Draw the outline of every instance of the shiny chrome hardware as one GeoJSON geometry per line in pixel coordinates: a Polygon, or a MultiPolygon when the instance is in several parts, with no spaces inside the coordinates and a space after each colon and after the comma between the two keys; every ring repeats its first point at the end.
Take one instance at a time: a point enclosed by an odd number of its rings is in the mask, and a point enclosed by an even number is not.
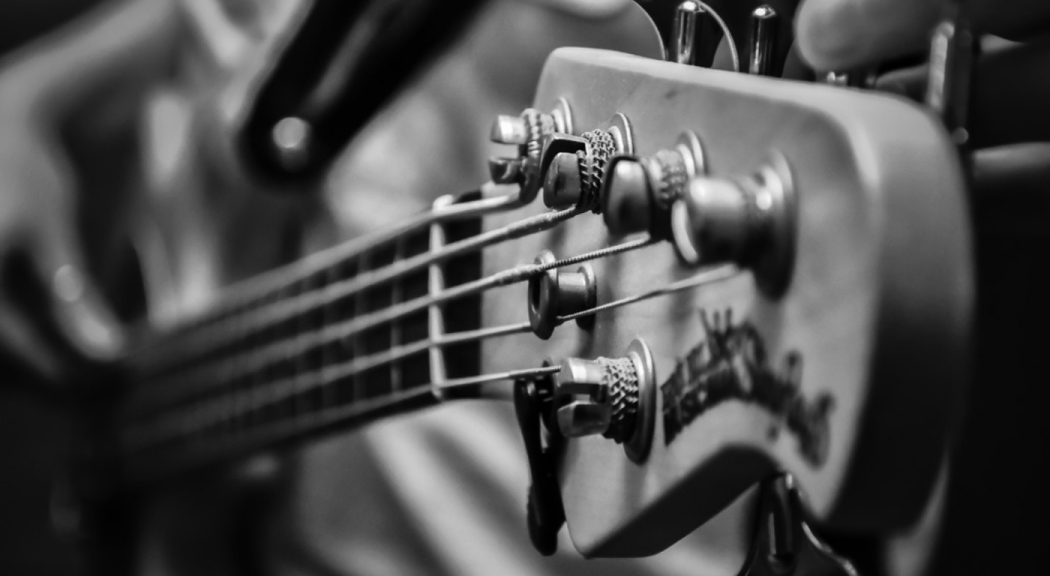
{"type": "Polygon", "coordinates": [[[634,153],[633,135],[629,120],[622,114],[616,114],[611,120],[607,129],[598,129],[587,132],[578,137],[562,134],[552,134],[544,142],[540,171],[544,176],[543,195],[545,205],[553,209],[563,209],[582,204],[586,207],[599,210],[599,193],[606,176],[606,170],[610,159],[618,155],[634,153]]]}
{"type": "Polygon", "coordinates": [[[787,289],[794,263],[796,235],[796,197],[789,167],[785,158],[780,153],[773,153],[769,161],[750,176],[732,178],[699,176],[690,181],[685,195],[672,205],[671,226],[673,241],[680,258],[684,263],[695,266],[732,262],[753,271],[760,289],[772,296],[780,295],[787,289]]]}
{"type": "Polygon", "coordinates": [[[529,129],[525,118],[522,116],[498,115],[496,120],[493,122],[490,133],[490,140],[495,143],[507,145],[523,145],[527,144],[529,135],[529,129]]]}
{"type": "Polygon", "coordinates": [[[643,462],[649,454],[655,427],[656,391],[656,376],[651,352],[642,340],[633,340],[623,357],[588,360],[572,358],[564,360],[555,381],[554,401],[557,425],[563,436],[574,438],[600,434],[624,446],[627,454],[634,462],[643,462]]]}
{"type": "MultiPolygon", "coordinates": [[[[539,276],[531,278],[528,285],[528,314],[531,328],[538,337],[546,340],[552,335],[559,316],[564,316],[593,308],[597,305],[597,283],[594,271],[590,264],[583,264],[574,272],[557,269],[551,269],[539,276]]],[[[536,264],[550,264],[557,261],[551,251],[543,251],[535,260],[536,264]]],[[[578,326],[583,329],[590,329],[593,325],[594,315],[582,316],[576,320],[578,326]]]]}
{"type": "Polygon", "coordinates": [[[698,3],[692,0],[687,0],[678,5],[675,15],[673,30],[674,37],[672,42],[670,59],[677,63],[691,65],[695,65],[698,47],[697,40],[697,32],[701,25],[706,12],[698,3]]]}
{"type": "Polygon", "coordinates": [[[551,113],[543,113],[531,108],[524,111],[518,116],[499,115],[491,126],[490,139],[497,144],[514,145],[518,147],[517,155],[509,157],[494,157],[489,160],[489,170],[492,180],[498,184],[517,184],[521,186],[521,199],[526,202],[531,201],[538,192],[542,181],[542,176],[539,168],[544,139],[555,133],[572,134],[574,129],[571,108],[566,100],[560,98],[555,108],[551,113]]]}
{"type": "Polygon", "coordinates": [[[751,25],[750,52],[748,60],[748,73],[757,75],[770,76],[775,74],[776,68],[774,61],[777,38],[777,31],[779,23],[779,16],[775,10],[768,5],[761,5],[751,13],[751,25]]]}
{"type": "Polygon", "coordinates": [[[669,222],[671,205],[685,193],[686,186],[691,179],[706,172],[703,149],[697,136],[690,130],[680,135],[674,148],[661,150],[648,157],[619,156],[612,159],[607,170],[609,174],[600,193],[603,217],[608,228],[614,235],[647,231],[656,237],[665,238],[670,235],[669,222]]]}
{"type": "Polygon", "coordinates": [[[870,89],[874,88],[877,77],[876,69],[858,69],[848,72],[828,72],[824,78],[825,83],[832,85],[846,87],[870,89]]]}
{"type": "Polygon", "coordinates": [[[288,170],[296,170],[306,165],[308,161],[312,138],[312,129],[309,123],[299,117],[285,117],[276,123],[272,130],[271,137],[277,154],[277,158],[282,167],[288,170]]]}

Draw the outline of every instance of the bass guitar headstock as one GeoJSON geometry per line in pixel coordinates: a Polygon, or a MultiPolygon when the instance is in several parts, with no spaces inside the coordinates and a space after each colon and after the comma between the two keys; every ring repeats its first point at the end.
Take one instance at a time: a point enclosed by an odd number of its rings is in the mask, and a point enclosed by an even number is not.
{"type": "MultiPolygon", "coordinates": [[[[587,556],[639,556],[659,552],[714,515],[747,489],[780,469],[794,476],[813,518],[842,529],[884,531],[906,526],[918,516],[933,484],[957,411],[967,343],[972,278],[963,179],[956,150],[936,117],[901,99],[864,92],[691,67],[605,51],[567,48],[556,51],[547,62],[532,110],[496,121],[493,139],[518,146],[518,155],[492,161],[494,181],[520,184],[527,211],[554,211],[561,224],[486,251],[486,274],[494,274],[513,260],[549,267],[543,275],[483,300],[485,324],[514,323],[526,309],[535,339],[490,339],[482,349],[486,371],[509,369],[529,357],[561,368],[552,378],[534,384],[551,441],[548,452],[573,543],[587,556]]],[[[509,222],[498,216],[486,226],[509,222]]]]}

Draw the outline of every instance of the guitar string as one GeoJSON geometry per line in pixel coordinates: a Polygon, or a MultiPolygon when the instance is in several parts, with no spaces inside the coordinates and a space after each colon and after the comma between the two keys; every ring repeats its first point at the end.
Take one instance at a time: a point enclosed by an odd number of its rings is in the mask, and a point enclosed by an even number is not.
{"type": "Polygon", "coordinates": [[[189,334],[170,342],[161,358],[143,356],[156,372],[159,367],[182,365],[196,356],[217,350],[217,339],[220,343],[238,339],[246,323],[249,328],[262,328],[326,306],[412,274],[455,257],[479,251],[483,248],[548,230],[572,217],[588,212],[577,207],[560,211],[548,212],[523,219],[489,231],[446,245],[440,251],[427,252],[372,270],[329,286],[323,290],[306,293],[249,311],[247,317],[254,320],[246,322],[244,315],[218,321],[218,326],[210,326],[203,333],[189,334]]]}
{"type": "MultiPolygon", "coordinates": [[[[211,397],[217,396],[223,398],[235,389],[238,378],[254,375],[305,354],[308,350],[351,339],[382,324],[396,320],[399,316],[389,307],[385,318],[376,318],[380,313],[358,319],[366,321],[355,326],[353,321],[338,324],[323,330],[321,334],[305,340],[295,335],[274,347],[244,354],[240,359],[213,366],[211,377],[197,370],[181,377],[183,381],[195,385],[159,387],[152,391],[149,404],[131,407],[133,414],[124,413],[124,417],[151,418],[158,412],[170,409],[172,404],[183,403],[205,392],[211,397]],[[234,372],[232,368],[240,365],[240,373],[234,372]],[[255,363],[250,369],[242,366],[248,363],[255,363]],[[211,384],[206,391],[200,383],[211,384]]],[[[546,264],[525,265],[488,277],[497,281],[487,282],[485,278],[471,286],[460,285],[471,289],[458,292],[454,289],[426,299],[415,308],[422,310],[448,301],[439,296],[457,297],[484,292],[498,285],[501,279],[511,279],[522,276],[529,277],[559,267],[573,265],[590,260],[608,257],[653,245],[657,240],[645,237],[546,264]]],[[[483,329],[460,334],[446,335],[445,342],[426,340],[410,343],[412,354],[431,348],[529,331],[529,324],[525,324],[483,329]]],[[[377,367],[365,357],[350,361],[365,364],[365,368],[352,370],[354,374],[377,367]]],[[[372,356],[390,356],[393,361],[409,355],[404,347],[399,355],[392,350],[372,356]]],[[[272,383],[252,386],[255,396],[268,396],[265,391],[272,383]]],[[[293,380],[300,378],[310,379],[310,375],[297,375],[293,380]]],[[[322,365],[321,370],[334,368],[322,365]]]]}
{"type": "MultiPolygon", "coordinates": [[[[517,193],[484,197],[477,200],[455,204],[443,202],[439,208],[435,208],[419,213],[407,220],[395,223],[382,229],[313,253],[295,261],[232,284],[224,288],[220,298],[211,304],[209,309],[200,314],[173,324],[169,329],[182,333],[222,319],[223,315],[247,303],[282,291],[314,274],[337,267],[379,247],[424,230],[433,225],[463,220],[493,213],[516,209],[523,206],[517,193]]],[[[485,185],[479,190],[462,194],[467,195],[480,192],[484,195],[485,185]]]]}
{"type": "MultiPolygon", "coordinates": [[[[327,387],[366,371],[381,367],[436,347],[441,348],[458,344],[477,342],[493,338],[528,332],[532,329],[528,322],[446,334],[440,338],[422,340],[391,348],[383,352],[364,356],[341,363],[334,363],[303,375],[307,378],[321,374],[322,382],[313,383],[305,388],[296,387],[296,377],[278,379],[253,386],[250,404],[237,404],[231,412],[228,397],[223,390],[217,395],[196,399],[197,403],[206,402],[212,405],[210,410],[206,409],[201,411],[211,413],[216,417],[232,417],[285,400],[289,397],[321,387],[327,387]]],[[[180,405],[152,417],[179,422],[185,417],[184,412],[191,410],[192,406],[180,405]]],[[[143,432],[141,427],[129,434],[134,435],[143,432]]],[[[157,423],[158,428],[168,424],[157,423]]]]}
{"type": "Polygon", "coordinates": [[[431,307],[498,288],[526,281],[550,270],[608,257],[653,245],[659,241],[645,237],[549,263],[520,265],[469,283],[462,284],[435,294],[396,304],[375,312],[323,327],[312,337],[305,339],[295,335],[267,345],[261,349],[247,351],[235,357],[221,359],[202,365],[192,366],[189,370],[167,374],[163,381],[177,381],[193,383],[189,386],[155,385],[150,404],[155,405],[173,402],[199,392],[218,381],[230,381],[274,367],[319,348],[346,341],[378,327],[389,324],[431,307]]]}
{"type": "Polygon", "coordinates": [[[439,404],[444,396],[459,394],[492,383],[542,378],[557,373],[561,367],[543,367],[495,373],[446,381],[439,388],[429,385],[401,391],[393,396],[381,397],[357,403],[329,407],[312,414],[310,420],[288,420],[249,430],[243,430],[238,435],[226,435],[198,444],[196,452],[187,451],[184,445],[170,446],[165,449],[127,454],[125,471],[132,482],[143,483],[162,476],[172,468],[202,466],[225,459],[235,454],[247,454],[262,448],[346,423],[364,419],[400,406],[413,406],[419,403],[429,406],[439,404]]]}
{"type": "MultiPolygon", "coordinates": [[[[358,290],[363,290],[387,282],[393,282],[410,271],[421,270],[433,264],[458,254],[483,248],[485,246],[547,229],[578,214],[575,210],[567,210],[560,213],[549,213],[517,222],[484,234],[450,245],[442,250],[423,254],[428,258],[396,262],[391,265],[368,272],[372,276],[343,282],[344,286],[348,284],[353,287],[356,281],[358,290]]],[[[628,246],[612,247],[595,253],[576,256],[548,265],[526,267],[520,270],[512,269],[504,272],[515,282],[519,282],[553,268],[570,265],[593,258],[607,255],[627,249],[634,249],[653,242],[649,239],[643,239],[628,246]]],[[[357,360],[353,368],[334,371],[335,379],[341,379],[359,371],[394,361],[410,349],[424,350],[441,343],[432,342],[423,347],[417,342],[404,349],[390,351],[357,360]]],[[[402,303],[399,309],[380,311],[379,316],[373,315],[372,321],[392,321],[407,313],[428,308],[434,305],[434,300],[444,297],[451,298],[458,297],[452,288],[452,294],[439,294],[436,298],[422,299],[420,304],[413,306],[413,302],[402,303]]],[[[483,291],[506,283],[498,280],[490,284],[481,284],[470,286],[461,294],[469,294],[471,290],[483,291]]],[[[628,298],[619,303],[609,303],[596,309],[591,313],[639,301],[646,296],[628,298]]],[[[297,388],[285,396],[276,396],[268,395],[270,404],[279,403],[287,398],[305,390],[297,388]]],[[[364,324],[359,318],[355,326],[352,319],[350,325],[357,331],[373,328],[366,317],[364,324]]],[[[322,378],[306,389],[328,386],[333,378],[322,378]]],[[[282,319],[294,317],[299,310],[292,308],[285,311],[286,316],[277,318],[282,319]]],[[[325,306],[334,299],[330,297],[320,299],[320,303],[312,307],[325,306]]],[[[653,291],[649,297],[669,293],[667,288],[653,291]]],[[[587,311],[565,318],[559,319],[559,323],[585,315],[587,311]]],[[[327,289],[312,293],[314,295],[331,296],[327,289]]],[[[302,275],[307,276],[324,266],[316,266],[302,275]]],[[[525,331],[522,325],[512,325],[514,332],[525,331]]],[[[249,404],[246,411],[256,410],[259,405],[249,404]]],[[[231,326],[235,324],[243,330],[243,322],[230,322],[231,326]]],[[[399,234],[388,234],[388,241],[397,238],[399,234]]],[[[489,335],[496,334],[492,329],[485,329],[484,333],[489,335]]],[[[348,297],[348,295],[337,295],[336,299],[348,297]]],[[[424,225],[407,228],[422,229],[424,225]]],[[[360,250],[364,255],[368,250],[360,250]]],[[[379,245],[376,241],[371,247],[379,245]]],[[[295,339],[301,340],[298,334],[295,339]]],[[[462,341],[470,341],[467,337],[462,341]]]]}
{"type": "MultiPolygon", "coordinates": [[[[204,422],[204,426],[219,425],[225,420],[231,420],[315,389],[331,385],[359,373],[354,363],[386,363],[390,360],[377,358],[388,353],[384,353],[354,360],[342,366],[335,376],[322,370],[314,383],[307,387],[296,386],[297,378],[284,379],[265,385],[270,394],[259,394],[252,405],[239,405],[240,411],[231,414],[229,399],[222,397],[209,399],[211,410],[202,410],[199,406],[184,407],[160,422],[153,420],[154,430],[137,429],[129,430],[126,437],[132,444],[140,449],[149,445],[190,435],[201,430],[186,430],[187,426],[201,425],[200,413],[209,411],[219,416],[218,421],[204,422]]],[[[737,276],[740,271],[735,265],[722,265],[699,272],[690,277],[659,288],[626,297],[573,314],[558,317],[556,323],[560,324],[585,316],[638,303],[642,301],[700,287],[737,276]]],[[[453,334],[445,336],[455,338],[457,343],[474,341],[526,331],[528,324],[513,324],[505,326],[453,334]]],[[[427,384],[418,388],[430,387],[440,391],[443,385],[427,384]]],[[[481,375],[473,378],[488,378],[492,375],[481,375]]],[[[357,401],[366,402],[372,399],[357,401]]]]}

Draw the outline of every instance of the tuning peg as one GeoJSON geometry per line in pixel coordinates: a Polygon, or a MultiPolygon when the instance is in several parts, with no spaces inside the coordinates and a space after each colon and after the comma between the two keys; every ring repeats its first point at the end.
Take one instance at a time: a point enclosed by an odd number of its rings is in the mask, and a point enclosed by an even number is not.
{"type": "Polygon", "coordinates": [[[614,235],[647,231],[655,237],[665,238],[670,234],[669,225],[670,209],[675,200],[683,195],[688,182],[694,177],[705,173],[703,149],[696,135],[689,130],[681,134],[674,148],[661,150],[648,157],[619,156],[612,159],[607,169],[608,176],[599,195],[603,203],[602,212],[607,227],[614,235]]]}
{"type": "Polygon", "coordinates": [[[774,60],[775,51],[777,43],[777,31],[779,23],[779,16],[775,10],[768,5],[761,5],[751,13],[751,27],[750,50],[748,70],[749,74],[768,76],[774,75],[776,71],[774,60]]]}
{"type": "Polygon", "coordinates": [[[558,427],[563,436],[575,438],[599,434],[625,446],[628,456],[637,462],[644,461],[650,448],[655,422],[655,372],[651,352],[642,340],[634,340],[621,358],[607,358],[601,357],[591,360],[568,358],[561,363],[561,370],[555,378],[554,400],[558,427]]]}
{"type": "Polygon", "coordinates": [[[692,0],[686,0],[677,6],[674,21],[674,35],[670,58],[674,62],[682,64],[695,65],[697,53],[699,48],[697,34],[702,25],[702,21],[706,14],[703,8],[696,2],[692,0]]]}
{"type": "Polygon", "coordinates": [[[561,134],[554,134],[545,139],[540,164],[540,171],[544,176],[543,196],[545,205],[553,209],[563,209],[575,206],[600,210],[599,194],[606,177],[607,167],[611,159],[620,154],[630,154],[633,150],[633,138],[629,122],[623,114],[615,114],[608,129],[598,129],[587,132],[578,137],[561,134]]]}
{"type": "Polygon", "coordinates": [[[571,134],[574,129],[571,110],[567,101],[560,98],[553,111],[549,113],[544,113],[532,108],[524,110],[519,116],[499,115],[494,121],[490,130],[490,138],[494,143],[501,144],[514,145],[518,148],[516,157],[499,157],[489,160],[489,168],[493,181],[499,184],[519,184],[521,188],[520,196],[524,202],[531,201],[539,190],[542,180],[539,168],[544,139],[555,133],[571,134]]]}
{"type": "Polygon", "coordinates": [[[543,200],[545,205],[551,208],[560,209],[576,205],[581,199],[583,195],[583,177],[581,173],[580,160],[576,154],[571,152],[561,152],[554,155],[546,171],[543,188],[543,200]]]}
{"type": "Polygon", "coordinates": [[[685,194],[674,203],[671,210],[671,228],[674,245],[681,260],[686,264],[696,266],[724,263],[733,263],[753,270],[758,284],[769,295],[779,295],[786,289],[794,262],[796,206],[792,180],[788,164],[782,155],[774,153],[768,162],[751,175],[733,178],[699,176],[689,181],[685,194]]]}
{"type": "Polygon", "coordinates": [[[524,117],[518,116],[498,115],[491,128],[490,135],[490,140],[495,143],[501,144],[526,145],[529,137],[529,128],[524,117]]]}
{"type": "MultiPolygon", "coordinates": [[[[528,315],[533,333],[543,339],[549,339],[558,323],[558,316],[565,316],[594,308],[597,304],[597,283],[595,274],[590,264],[583,264],[574,272],[558,269],[552,269],[530,279],[528,289],[528,315]]],[[[544,251],[535,259],[535,263],[541,265],[554,263],[556,259],[551,251],[544,251]]],[[[593,316],[587,315],[576,319],[577,325],[584,329],[588,329],[593,326],[593,316]]]]}

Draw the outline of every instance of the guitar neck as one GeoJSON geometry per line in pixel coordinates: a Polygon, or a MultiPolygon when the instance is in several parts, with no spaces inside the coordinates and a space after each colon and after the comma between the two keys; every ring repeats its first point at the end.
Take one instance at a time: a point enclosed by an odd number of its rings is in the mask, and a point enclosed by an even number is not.
{"type": "MultiPolygon", "coordinates": [[[[157,337],[130,360],[132,388],[116,415],[116,437],[124,475],[131,482],[155,480],[191,468],[208,465],[365,423],[385,416],[430,406],[449,395],[443,391],[466,389],[493,379],[478,375],[479,340],[480,294],[473,290],[480,272],[480,252],[471,248],[480,229],[480,220],[453,206],[441,212],[437,210],[377,236],[318,255],[231,289],[208,314],[157,337]]],[[[474,193],[460,199],[470,206],[483,204],[474,193]]]]}

